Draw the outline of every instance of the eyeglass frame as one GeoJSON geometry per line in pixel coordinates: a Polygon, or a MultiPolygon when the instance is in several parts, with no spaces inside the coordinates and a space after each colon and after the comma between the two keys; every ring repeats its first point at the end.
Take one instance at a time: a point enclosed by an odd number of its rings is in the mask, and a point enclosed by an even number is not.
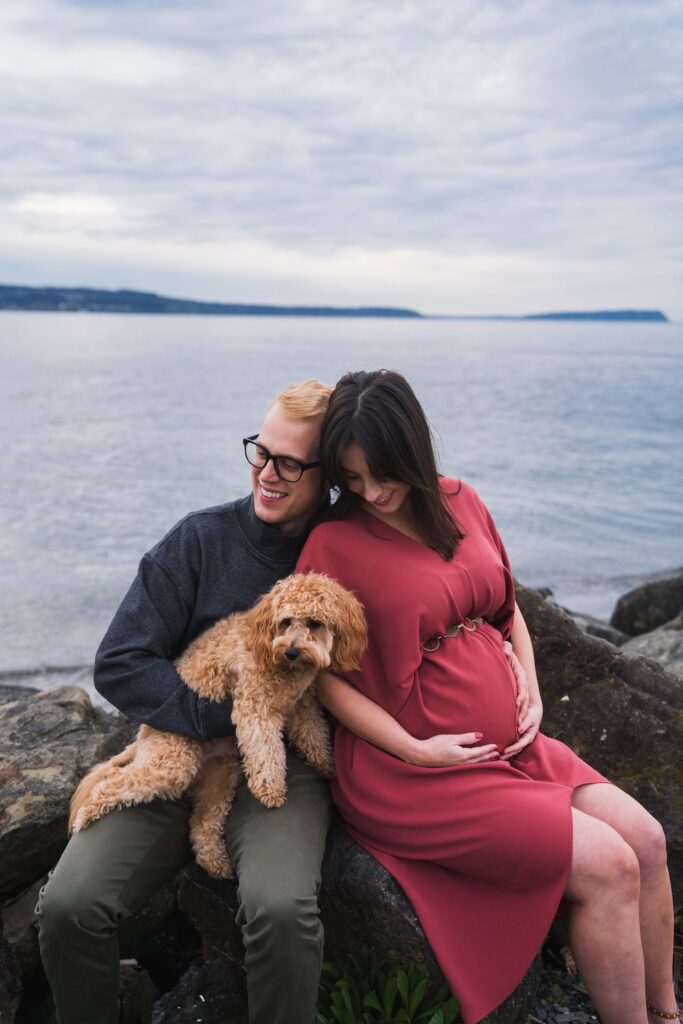
{"type": "Polygon", "coordinates": [[[263,445],[255,440],[260,436],[257,434],[243,438],[242,441],[244,448],[245,457],[250,465],[257,469],[262,470],[267,466],[268,462],[272,460],[275,472],[279,479],[289,483],[294,483],[299,481],[302,477],[304,472],[309,469],[319,467],[321,464],[320,460],[306,463],[291,455],[279,454],[273,454],[263,445]],[[282,475],[278,466],[278,460],[285,459],[295,463],[299,466],[300,470],[299,476],[293,480],[282,475]],[[251,462],[247,454],[247,445],[252,442],[265,453],[265,460],[262,465],[258,466],[251,462]]]}

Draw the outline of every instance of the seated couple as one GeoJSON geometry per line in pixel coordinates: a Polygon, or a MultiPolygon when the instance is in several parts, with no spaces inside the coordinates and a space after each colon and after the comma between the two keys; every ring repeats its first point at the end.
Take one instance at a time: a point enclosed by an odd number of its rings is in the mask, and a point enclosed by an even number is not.
{"type": "MultiPolygon", "coordinates": [[[[662,828],[643,808],[559,742],[541,733],[542,706],[529,634],[517,604],[507,554],[490,513],[471,485],[457,477],[457,451],[452,456],[454,477],[439,474],[428,424],[409,383],[397,372],[349,373],[332,389],[314,380],[290,386],[273,400],[256,435],[243,441],[251,472],[251,494],[238,500],[188,515],[142,558],[138,572],[97,653],[95,683],[101,693],[132,720],[202,740],[233,734],[230,704],[201,700],[179,678],[172,662],[189,642],[220,618],[248,608],[278,580],[292,572],[322,571],[356,594],[365,608],[370,642],[359,671],[340,676],[321,672],[315,691],[332,716],[337,776],[330,785],[288,750],[288,796],[283,808],[267,809],[241,784],[226,825],[226,841],[237,876],[251,1024],[313,1024],[324,941],[316,900],[332,798],[350,835],[389,870],[409,897],[468,1024],[475,1024],[506,998],[523,978],[557,912],[566,913],[574,956],[603,1024],[646,1024],[678,1017],[672,979],[673,910],[662,828]]],[[[193,858],[188,840],[189,805],[182,798],[114,811],[72,837],[40,898],[41,951],[61,1024],[117,1024],[118,925],[193,858]]]]}

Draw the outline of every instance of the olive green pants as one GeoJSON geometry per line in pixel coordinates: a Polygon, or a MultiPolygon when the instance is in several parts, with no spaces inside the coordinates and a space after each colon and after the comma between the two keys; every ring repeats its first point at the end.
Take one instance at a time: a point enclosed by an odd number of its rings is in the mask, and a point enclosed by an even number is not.
{"type": "MultiPolygon", "coordinates": [[[[39,899],[40,950],[57,1009],[58,1024],[118,1024],[119,957],[118,924],[142,909],[155,890],[193,859],[188,839],[189,806],[183,801],[156,801],[152,804],[114,811],[72,837],[39,899]]],[[[322,957],[323,935],[317,904],[321,864],[330,816],[329,785],[288,750],[288,796],[283,808],[266,809],[242,782],[226,824],[226,840],[238,879],[238,916],[244,941],[250,1024],[313,1024],[322,957]]]]}

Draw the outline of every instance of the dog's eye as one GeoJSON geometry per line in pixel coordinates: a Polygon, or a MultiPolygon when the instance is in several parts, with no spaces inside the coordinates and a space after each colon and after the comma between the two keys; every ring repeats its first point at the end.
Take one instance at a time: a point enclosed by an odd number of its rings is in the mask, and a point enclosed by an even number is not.
{"type": "Polygon", "coordinates": [[[291,618],[285,618],[280,621],[279,626],[280,629],[287,629],[291,624],[291,618]]]}
{"type": "Polygon", "coordinates": [[[314,630],[319,628],[323,625],[320,621],[315,619],[309,618],[307,621],[307,625],[309,629],[314,630]]]}

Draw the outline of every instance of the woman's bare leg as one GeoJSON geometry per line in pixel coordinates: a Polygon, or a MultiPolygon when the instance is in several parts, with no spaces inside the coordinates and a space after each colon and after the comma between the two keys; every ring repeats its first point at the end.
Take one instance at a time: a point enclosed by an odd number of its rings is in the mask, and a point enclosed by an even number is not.
{"type": "Polygon", "coordinates": [[[570,944],[580,973],[603,1024],[647,1024],[644,962],[639,920],[639,871],[637,857],[631,848],[611,826],[572,807],[574,829],[571,871],[565,895],[570,904],[568,918],[570,944]]]}
{"type": "MultiPolygon", "coordinates": [[[[638,859],[640,871],[640,932],[644,958],[646,994],[647,1001],[663,1011],[675,1012],[677,1005],[673,982],[673,905],[670,880],[667,867],[666,840],[660,824],[635,800],[614,785],[588,784],[574,790],[572,802],[574,807],[610,825],[632,848],[638,859]]],[[[661,1019],[650,1013],[649,1018],[652,1023],[661,1019]]]]}

